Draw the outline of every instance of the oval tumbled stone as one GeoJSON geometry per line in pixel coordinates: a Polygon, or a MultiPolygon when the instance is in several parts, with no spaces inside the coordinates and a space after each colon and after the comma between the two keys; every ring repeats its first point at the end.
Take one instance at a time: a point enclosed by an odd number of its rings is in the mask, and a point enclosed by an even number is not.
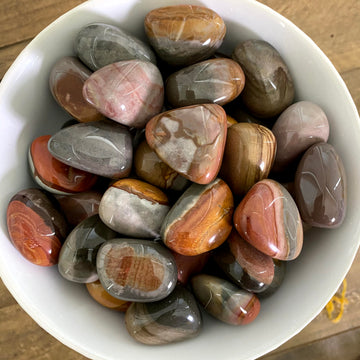
{"type": "Polygon", "coordinates": [[[233,201],[233,197],[230,189],[222,179],[218,179],[207,185],[192,184],[175,203],[164,220],[161,229],[161,237],[167,247],[183,255],[192,256],[200,254],[211,250],[221,245],[227,238],[232,228],[233,201]]]}
{"type": "Polygon", "coordinates": [[[105,66],[119,61],[126,60],[137,59],[151,62],[156,64],[156,58],[149,46],[136,37],[124,30],[114,25],[103,23],[92,23],[83,27],[76,36],[74,43],[74,49],[76,54],[84,64],[94,71],[95,71],[105,66]]]}
{"type": "Polygon", "coordinates": [[[162,223],[170,208],[166,194],[154,186],[145,182],[135,179],[120,179],[111,185],[104,194],[101,200],[99,210],[99,214],[103,222],[116,231],[124,235],[139,238],[158,238],[160,234],[160,230],[162,223]]]}
{"type": "Polygon", "coordinates": [[[295,198],[302,218],[304,222],[312,226],[324,228],[335,228],[340,226],[343,222],[346,214],[347,200],[347,186],[345,170],[341,159],[335,148],[331,145],[327,143],[319,143],[311,146],[304,154],[298,166],[295,176],[295,198]]]}
{"type": "Polygon", "coordinates": [[[151,117],[159,113],[162,109],[164,98],[164,87],[162,77],[158,68],[152,62],[137,60],[129,60],[127,61],[122,61],[107,65],[93,73],[84,84],[83,89],[83,94],[86,100],[105,116],[122,124],[131,127],[142,128],[151,117]]]}
{"type": "Polygon", "coordinates": [[[126,127],[109,120],[96,122],[76,124],[60,130],[50,138],[48,145],[49,150],[52,155],[63,163],[88,172],[102,176],[112,178],[120,178],[128,176],[132,165],[133,149],[131,136],[129,131],[126,127]]]}
{"type": "Polygon", "coordinates": [[[265,179],[255,184],[248,192],[235,210],[234,215],[234,224],[236,229],[243,238],[260,251],[274,258],[281,260],[290,260],[294,259],[300,254],[303,243],[303,231],[301,218],[295,202],[289,192],[279,183],[273,180],[265,179]]]}
{"type": "Polygon", "coordinates": [[[10,238],[16,249],[28,260],[34,264],[42,266],[49,266],[57,264],[60,250],[63,242],[67,234],[67,225],[63,216],[56,208],[53,203],[43,190],[31,188],[20,191],[12,197],[8,205],[6,217],[8,230],[10,238]]]}
{"type": "Polygon", "coordinates": [[[99,279],[106,290],[113,296],[120,299],[129,301],[146,302],[161,300],[170,294],[176,285],[177,277],[177,271],[175,262],[169,250],[159,243],[147,240],[118,238],[107,241],[100,248],[97,255],[97,270],[99,279]]]}
{"type": "Polygon", "coordinates": [[[221,45],[226,32],[226,27],[224,21],[217,13],[210,9],[205,7],[192,5],[175,5],[155,9],[149,12],[146,16],[144,22],[146,34],[150,43],[159,57],[169,64],[183,66],[195,63],[210,57],[221,45]]]}

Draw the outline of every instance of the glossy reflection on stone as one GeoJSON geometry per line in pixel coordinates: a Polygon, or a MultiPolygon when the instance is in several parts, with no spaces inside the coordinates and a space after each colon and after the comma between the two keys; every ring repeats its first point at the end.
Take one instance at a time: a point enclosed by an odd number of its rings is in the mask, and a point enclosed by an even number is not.
{"type": "Polygon", "coordinates": [[[116,231],[124,235],[139,238],[145,237],[146,238],[159,238],[161,225],[170,208],[166,194],[154,186],[145,182],[135,179],[120,179],[111,185],[104,194],[100,202],[99,213],[103,222],[116,231]]]}
{"type": "Polygon", "coordinates": [[[287,190],[279,183],[273,180],[265,179],[255,184],[248,192],[235,210],[234,215],[234,224],[236,229],[243,238],[260,251],[274,258],[281,260],[293,260],[300,254],[303,243],[303,231],[302,224],[299,212],[294,200],[287,190]]]}
{"type": "Polygon", "coordinates": [[[347,186],[345,170],[341,159],[335,148],[331,145],[327,143],[319,143],[310,147],[303,156],[298,166],[295,177],[295,197],[302,218],[304,222],[312,226],[324,228],[335,228],[340,226],[343,222],[346,214],[347,200],[347,186]]]}
{"type": "Polygon", "coordinates": [[[208,58],[215,53],[222,43],[224,37],[226,32],[226,27],[222,18],[212,10],[205,7],[192,5],[175,5],[154,9],[147,14],[144,22],[146,34],[150,43],[159,57],[167,63],[173,65],[178,65],[183,66],[192,64],[208,58]]]}
{"type": "Polygon", "coordinates": [[[179,108],[164,112],[152,118],[146,126],[146,139],[150,147],[155,151],[159,158],[177,172],[188,179],[196,183],[203,184],[207,184],[215,179],[219,171],[223,155],[225,145],[227,129],[227,123],[226,114],[221,106],[214,104],[204,104],[200,105],[195,105],[179,108]]]}
{"type": "Polygon", "coordinates": [[[31,188],[20,191],[12,197],[8,205],[6,217],[8,231],[11,240],[15,247],[26,259],[34,264],[42,266],[49,266],[57,264],[60,250],[63,242],[67,234],[67,224],[62,214],[55,208],[54,204],[43,190],[31,188]]]}
{"type": "Polygon", "coordinates": [[[93,215],[83,221],[73,229],[66,239],[61,249],[58,264],[58,269],[61,275],[67,280],[80,283],[84,283],[96,281],[98,278],[96,267],[96,255],[100,245],[106,241],[117,237],[118,234],[114,231],[106,226],[101,220],[98,215],[93,215]]]}
{"type": "Polygon", "coordinates": [[[196,298],[204,308],[205,311],[222,322],[233,325],[245,325],[255,320],[259,313],[260,309],[260,302],[257,296],[245,290],[240,289],[228,281],[215,276],[204,274],[200,274],[194,276],[191,280],[191,284],[193,292],[196,298]]]}
{"type": "Polygon", "coordinates": [[[202,254],[219,246],[226,240],[232,228],[233,198],[231,191],[225,182],[221,179],[217,179],[208,185],[202,185],[194,184],[189,187],[177,201],[173,206],[164,220],[161,229],[161,237],[166,246],[182,255],[191,256],[202,254]]]}
{"type": "Polygon", "coordinates": [[[133,303],[126,312],[125,319],[126,328],[131,336],[141,343],[149,345],[159,345],[177,342],[196,337],[199,334],[202,327],[202,317],[196,301],[191,292],[181,285],[177,285],[170,295],[164,299],[159,301],[148,303],[133,303]]]}
{"type": "Polygon", "coordinates": [[[106,290],[113,296],[123,300],[141,302],[147,302],[156,301],[164,298],[170,294],[176,285],[177,277],[177,270],[175,262],[171,252],[158,242],[146,240],[118,238],[107,241],[100,247],[97,257],[97,268],[99,279],[106,290]]]}

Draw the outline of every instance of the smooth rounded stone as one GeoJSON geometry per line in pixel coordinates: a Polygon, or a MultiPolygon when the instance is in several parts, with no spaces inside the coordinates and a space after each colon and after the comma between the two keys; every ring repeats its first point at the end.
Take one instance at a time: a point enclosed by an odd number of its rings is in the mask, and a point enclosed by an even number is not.
{"type": "Polygon", "coordinates": [[[101,200],[99,210],[99,214],[103,222],[113,229],[121,234],[137,238],[159,238],[161,225],[170,208],[166,194],[154,186],[145,182],[135,179],[121,179],[112,184],[105,192],[101,200]]]}
{"type": "Polygon", "coordinates": [[[173,290],[177,281],[177,270],[175,261],[170,251],[157,242],[139,239],[132,239],[119,238],[106,241],[100,248],[97,257],[97,268],[99,279],[103,286],[110,295],[123,300],[141,302],[150,302],[160,300],[168,296],[173,290]]]}
{"type": "Polygon", "coordinates": [[[231,325],[245,325],[255,320],[260,311],[260,302],[257,296],[245,290],[240,289],[228,281],[215,276],[204,274],[197,274],[191,280],[191,285],[194,296],[204,308],[204,310],[212,316],[221,321],[231,325]]]}
{"type": "Polygon", "coordinates": [[[148,120],[162,110],[164,99],[164,86],[161,74],[158,68],[152,62],[137,60],[129,60],[125,61],[120,61],[106,66],[93,73],[84,84],[83,89],[83,97],[100,112],[109,118],[126,126],[140,128],[144,127],[148,120]]]}
{"type": "Polygon", "coordinates": [[[151,62],[156,64],[156,59],[155,55],[148,45],[128,32],[116,26],[109,24],[97,22],[88,24],[81,29],[77,35],[74,42],[74,50],[77,57],[91,70],[95,71],[105,66],[119,61],[137,59],[151,62]]]}
{"type": "Polygon", "coordinates": [[[85,283],[87,290],[90,295],[96,302],[105,307],[117,311],[124,312],[128,309],[131,304],[131,302],[115,298],[108,293],[104,288],[99,280],[89,283],[85,283]]]}
{"type": "Polygon", "coordinates": [[[270,171],[273,164],[276,152],[276,140],[271,130],[261,125],[246,123],[238,123],[228,128],[226,144],[220,173],[220,177],[226,181],[235,196],[244,196],[250,188],[257,182],[268,177],[270,171]]]}
{"type": "Polygon", "coordinates": [[[163,300],[149,303],[132,303],[125,315],[125,321],[126,329],[132,337],[141,343],[149,345],[159,345],[177,342],[196,337],[200,332],[202,328],[202,317],[196,301],[191,292],[181,285],[177,285],[171,294],[163,300]]]}
{"type": "Polygon", "coordinates": [[[213,256],[217,264],[222,270],[229,280],[238,286],[246,290],[257,294],[260,296],[268,296],[277,290],[282,283],[285,275],[286,267],[286,262],[275,259],[259,251],[249,243],[240,237],[236,230],[232,230],[231,234],[225,243],[213,252],[213,256]]]}
{"type": "Polygon", "coordinates": [[[97,191],[88,191],[69,195],[53,195],[59,204],[62,211],[68,223],[72,227],[74,227],[87,218],[93,215],[98,214],[99,205],[103,194],[97,191]]]}
{"type": "Polygon", "coordinates": [[[155,186],[166,189],[177,191],[183,191],[191,182],[185,178],[162,161],[155,152],[150,147],[144,139],[138,146],[134,155],[134,168],[137,176],[143,180],[155,186]]]}
{"type": "Polygon", "coordinates": [[[8,233],[11,241],[15,247],[26,259],[34,264],[42,266],[51,266],[57,264],[60,250],[63,242],[67,234],[67,224],[62,214],[58,211],[53,202],[42,190],[34,188],[28,188],[20,191],[13,196],[8,204],[6,217],[8,233]]]}
{"type": "Polygon", "coordinates": [[[52,156],[48,149],[48,142],[52,135],[45,135],[36,138],[30,145],[28,156],[29,164],[32,176],[36,183],[45,190],[55,194],[69,194],[91,190],[97,181],[98,177],[95,175],[65,164],[61,162],[52,156]]]}
{"type": "Polygon", "coordinates": [[[66,164],[85,171],[102,176],[116,179],[128,176],[132,168],[133,149],[131,136],[129,131],[126,127],[109,120],[74,125],[61,130],[51,137],[48,143],[48,148],[51,154],[60,161],[66,164]]]}
{"type": "Polygon", "coordinates": [[[227,115],[227,128],[233,125],[238,123],[234,118],[229,115],[227,115]]]}
{"type": "Polygon", "coordinates": [[[287,166],[291,163],[295,161],[312,145],[319,142],[327,142],[329,135],[329,124],[325,112],[317,105],[308,101],[301,101],[293,104],[283,111],[271,129],[277,141],[277,152],[273,168],[274,171],[286,170],[287,166]]]}
{"type": "Polygon", "coordinates": [[[151,11],[146,15],[144,23],[145,27],[145,32],[150,43],[159,57],[169,64],[174,65],[184,66],[192,64],[208,58],[213,55],[220,46],[225,36],[226,31],[226,27],[222,18],[212,10],[206,7],[191,5],[175,5],[155,9],[151,11]]]}
{"type": "Polygon", "coordinates": [[[49,82],[50,89],[53,96],[60,106],[69,113],[72,117],[81,122],[88,122],[101,120],[105,118],[101,113],[85,100],[82,93],[83,85],[92,73],[89,69],[82,64],[77,58],[69,56],[67,57],[63,57],[54,64],[50,73],[49,82]]]}
{"type": "Polygon", "coordinates": [[[59,257],[58,266],[59,273],[67,280],[79,283],[84,283],[96,281],[98,278],[96,266],[96,255],[98,250],[102,243],[106,241],[117,237],[117,233],[105,225],[101,220],[98,215],[94,215],[82,221],[82,222],[75,227],[67,237],[61,249],[59,257]]]}
{"type": "Polygon", "coordinates": [[[265,41],[261,40],[249,40],[238,44],[231,57],[240,64],[245,74],[246,81],[244,89],[241,94],[241,99],[253,115],[262,118],[269,118],[279,114],[293,102],[295,92],[292,78],[288,68],[278,51],[272,45],[265,41]]]}
{"type": "Polygon", "coordinates": [[[165,218],[161,228],[161,237],[166,246],[178,253],[187,256],[192,256],[201,254],[209,251],[221,245],[227,238],[232,228],[233,201],[233,197],[230,189],[222,179],[217,179],[208,185],[192,184],[175,203],[165,218]]]}
{"type": "Polygon", "coordinates": [[[240,236],[260,251],[276,259],[283,260],[293,260],[300,254],[303,243],[303,231],[302,224],[299,212],[295,202],[289,192],[279,183],[270,179],[266,179],[260,181],[253,186],[245,196],[235,210],[234,215],[234,225],[240,236]]]}
{"type": "Polygon", "coordinates": [[[164,112],[152,118],[146,125],[146,139],[149,145],[156,153],[162,161],[186,178],[196,183],[203,184],[207,184],[215,179],[219,171],[225,146],[227,127],[227,123],[226,114],[222,107],[216,104],[202,104],[184,107],[171,110],[164,112]]]}
{"type": "Polygon", "coordinates": [[[167,100],[172,107],[180,107],[197,104],[208,103],[214,103],[220,105],[224,105],[239,96],[245,85],[245,76],[239,64],[231,59],[221,58],[216,58],[203,61],[182,69],[174,73],[167,78],[165,86],[165,92],[167,100]]]}
{"type": "Polygon", "coordinates": [[[346,214],[347,200],[347,183],[345,170],[341,159],[335,148],[331,145],[327,143],[319,143],[311,146],[304,154],[298,166],[295,176],[295,198],[303,221],[311,226],[325,228],[338,228],[343,222],[346,214]]]}

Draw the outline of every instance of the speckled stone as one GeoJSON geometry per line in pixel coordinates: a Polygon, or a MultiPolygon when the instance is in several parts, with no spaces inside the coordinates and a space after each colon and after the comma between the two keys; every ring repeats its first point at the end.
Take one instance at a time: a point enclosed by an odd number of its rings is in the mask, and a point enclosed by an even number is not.
{"type": "Polygon", "coordinates": [[[138,60],[128,60],[114,63],[106,66],[93,73],[85,82],[83,88],[83,95],[86,100],[105,116],[122,124],[131,127],[142,128],[151,117],[161,112],[164,100],[164,87],[162,77],[160,72],[156,66],[150,62],[138,60]]]}
{"type": "Polygon", "coordinates": [[[141,302],[150,302],[160,300],[168,296],[173,290],[176,284],[177,278],[177,271],[175,262],[169,250],[157,242],[147,240],[118,238],[106,241],[99,249],[97,257],[97,268],[99,279],[106,290],[110,295],[123,300],[141,302]]]}
{"type": "Polygon", "coordinates": [[[80,30],[75,39],[74,44],[74,49],[75,53],[87,67],[95,71],[105,66],[119,61],[126,60],[137,59],[151,62],[156,64],[156,59],[155,55],[148,45],[128,32],[116,26],[109,24],[97,22],[86,25],[80,30]]]}
{"type": "Polygon", "coordinates": [[[144,23],[147,37],[159,57],[169,64],[183,66],[192,64],[208,58],[215,53],[222,43],[224,37],[226,32],[226,27],[222,18],[212,10],[205,7],[192,5],[175,5],[155,9],[151,11],[146,15],[144,23]]]}
{"type": "Polygon", "coordinates": [[[313,145],[306,151],[301,160],[296,171],[295,180],[295,198],[302,218],[304,222],[312,226],[324,228],[338,228],[343,222],[346,214],[347,202],[347,185],[345,169],[341,159],[334,146],[327,143],[319,143],[313,145]]]}
{"type": "Polygon", "coordinates": [[[272,45],[265,41],[261,40],[248,40],[237,45],[232,55],[233,59],[239,63],[244,71],[246,80],[245,87],[241,95],[241,99],[252,114],[261,118],[269,118],[278,115],[292,103],[294,98],[294,89],[292,77],[287,66],[278,51],[272,45]]]}
{"type": "Polygon", "coordinates": [[[256,183],[248,192],[235,210],[234,215],[234,224],[236,229],[243,238],[260,251],[274,258],[281,260],[293,260],[300,254],[303,243],[303,230],[300,215],[294,200],[286,189],[279,183],[273,180],[266,179],[256,183]]]}
{"type": "Polygon", "coordinates": [[[245,325],[253,321],[258,316],[260,309],[260,302],[256,295],[241,289],[240,289],[228,281],[211,275],[204,274],[200,274],[194,276],[191,280],[191,284],[193,292],[196,298],[203,307],[206,312],[221,321],[233,325],[245,325]]]}
{"type": "Polygon", "coordinates": [[[150,303],[133,303],[126,312],[125,318],[125,322],[127,330],[131,336],[141,343],[149,345],[159,345],[177,342],[196,337],[199,334],[202,327],[202,317],[196,301],[191,292],[181,285],[177,285],[173,291],[169,296],[162,300],[150,303]]]}
{"type": "Polygon", "coordinates": [[[129,176],[132,164],[133,150],[131,135],[126,127],[111,121],[100,121],[98,122],[84,123],[71,126],[61,130],[51,137],[48,144],[49,151],[57,159],[66,164],[85,171],[102,176],[116,179],[129,176]]]}
{"type": "Polygon", "coordinates": [[[207,184],[215,179],[219,171],[223,155],[225,145],[227,129],[227,123],[226,114],[222,107],[216,104],[203,104],[201,105],[195,105],[179,108],[164,112],[152,118],[146,126],[146,139],[149,145],[156,153],[162,161],[186,178],[196,183],[203,184],[207,184]]]}

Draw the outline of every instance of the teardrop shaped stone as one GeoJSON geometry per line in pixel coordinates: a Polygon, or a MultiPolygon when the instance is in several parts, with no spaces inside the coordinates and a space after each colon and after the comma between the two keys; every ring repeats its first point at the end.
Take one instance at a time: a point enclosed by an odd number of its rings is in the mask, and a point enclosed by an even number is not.
{"type": "Polygon", "coordinates": [[[150,302],[160,300],[169,295],[173,290],[176,284],[177,278],[177,270],[175,262],[169,250],[159,243],[153,241],[137,239],[132,239],[119,238],[106,241],[100,248],[97,255],[97,270],[99,279],[106,290],[110,295],[123,300],[141,302],[150,302]]]}
{"type": "Polygon", "coordinates": [[[103,121],[77,124],[63,129],[59,131],[50,138],[48,145],[49,150],[52,155],[63,163],[88,172],[102,176],[112,178],[120,178],[128,176],[130,172],[132,164],[133,149],[131,136],[127,128],[112,121],[103,121]]]}
{"type": "Polygon", "coordinates": [[[105,116],[122,124],[131,127],[141,128],[145,126],[148,120],[162,110],[164,99],[164,87],[162,77],[160,72],[156,66],[150,62],[138,60],[127,60],[110,64],[98,70],[91,75],[84,84],[83,89],[84,98],[105,116]]]}
{"type": "Polygon", "coordinates": [[[325,143],[319,143],[311,146],[304,154],[298,166],[295,177],[295,197],[302,218],[304,222],[312,226],[324,228],[338,228],[343,222],[346,214],[347,200],[347,186],[345,169],[341,159],[335,148],[331,144],[325,143]]]}
{"type": "Polygon", "coordinates": [[[125,318],[125,322],[127,330],[131,336],[141,343],[149,345],[159,345],[177,342],[196,337],[199,334],[202,327],[202,317],[196,301],[191,292],[181,285],[177,285],[170,295],[164,299],[155,302],[145,303],[133,303],[126,312],[125,318]]]}
{"type": "Polygon", "coordinates": [[[248,192],[235,210],[234,215],[234,224],[236,229],[243,238],[260,251],[276,259],[283,260],[293,260],[300,254],[303,243],[303,230],[300,215],[294,200],[284,186],[274,180],[266,179],[255,184],[248,192]]]}
{"type": "Polygon", "coordinates": [[[179,108],[164,112],[152,118],[146,126],[146,139],[149,145],[156,153],[162,161],[186,178],[196,183],[203,184],[207,184],[215,179],[219,171],[223,155],[225,145],[227,129],[227,123],[226,114],[221,106],[214,104],[200,104],[179,108]]]}
{"type": "Polygon", "coordinates": [[[77,35],[74,42],[74,49],[76,54],[86,66],[95,71],[105,66],[119,61],[126,60],[137,59],[151,62],[156,64],[156,58],[150,47],[139,39],[128,32],[116,26],[104,23],[97,22],[86,25],[82,28],[77,35]]]}
{"type": "Polygon", "coordinates": [[[196,298],[204,308],[204,310],[212,316],[223,322],[233,325],[244,325],[250,323],[258,316],[260,309],[260,301],[255,295],[245,290],[240,289],[228,281],[211,275],[204,274],[200,274],[194,276],[191,280],[191,284],[193,292],[196,298]]]}

